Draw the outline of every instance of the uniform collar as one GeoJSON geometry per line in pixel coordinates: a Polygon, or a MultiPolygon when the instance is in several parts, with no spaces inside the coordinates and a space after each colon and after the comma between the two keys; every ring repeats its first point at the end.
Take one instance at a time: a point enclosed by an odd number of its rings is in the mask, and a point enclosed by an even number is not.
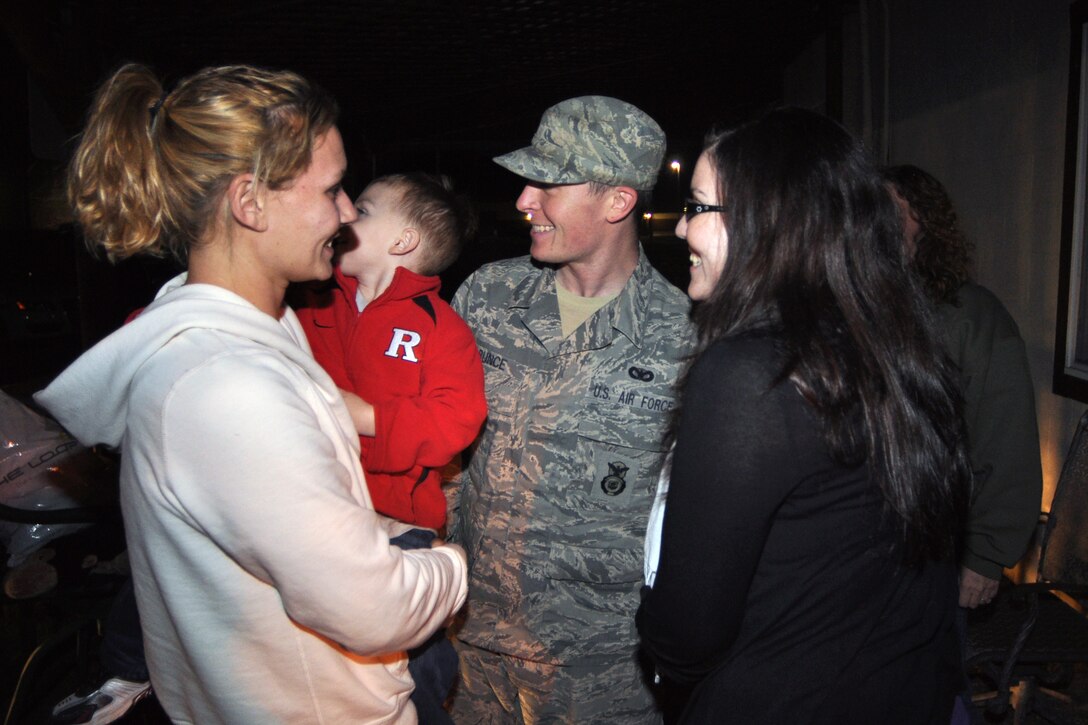
{"type": "Polygon", "coordinates": [[[568,338],[562,337],[556,290],[555,271],[554,267],[540,265],[541,274],[528,276],[515,287],[510,297],[509,309],[518,311],[524,325],[548,351],[551,356],[603,348],[611,345],[617,332],[625,336],[637,347],[642,346],[642,324],[654,285],[653,270],[640,243],[638,262],[634,271],[617,297],[602,308],[568,338]]]}

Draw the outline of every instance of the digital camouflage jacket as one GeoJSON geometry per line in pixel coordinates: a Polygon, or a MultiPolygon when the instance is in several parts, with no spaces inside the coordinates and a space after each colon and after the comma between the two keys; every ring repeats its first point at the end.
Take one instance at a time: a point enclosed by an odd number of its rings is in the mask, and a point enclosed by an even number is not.
{"type": "Polygon", "coordinates": [[[451,537],[466,546],[471,574],[469,605],[461,639],[478,647],[555,665],[630,657],[637,642],[634,620],[642,578],[643,541],[662,456],[662,438],[675,395],[674,387],[682,361],[693,341],[688,298],[651,266],[640,249],[640,261],[623,290],[566,339],[562,337],[554,271],[525,257],[486,265],[469,277],[454,297],[454,307],[474,331],[484,365],[489,418],[462,478],[459,512],[451,518],[451,537]]]}
{"type": "Polygon", "coordinates": [[[948,352],[961,371],[970,457],[974,471],[974,484],[961,564],[987,577],[999,580],[1003,567],[1011,567],[1022,557],[1037,522],[1041,503],[1042,483],[1039,441],[1033,387],[1025,346],[1014,321],[1003,305],[988,289],[969,283],[958,290],[958,305],[942,304],[938,309],[938,319],[948,352]]]}

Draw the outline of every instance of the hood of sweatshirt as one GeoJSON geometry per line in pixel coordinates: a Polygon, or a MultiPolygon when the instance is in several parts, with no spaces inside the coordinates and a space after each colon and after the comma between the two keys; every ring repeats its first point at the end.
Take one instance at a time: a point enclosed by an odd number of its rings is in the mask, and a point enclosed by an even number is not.
{"type": "MultiPolygon", "coordinates": [[[[244,338],[277,351],[304,370],[331,400],[338,400],[340,395],[331,379],[313,359],[304,334],[290,308],[279,321],[266,314],[238,295],[223,288],[205,284],[185,284],[187,275],[183,274],[166,283],[153,302],[134,319],[95,345],[58,376],[46,389],[35,394],[35,399],[84,445],[102,444],[117,447],[123,438],[128,412],[129,390],[134,377],[144,363],[174,337],[191,329],[211,329],[244,338]]],[[[346,430],[354,430],[343,404],[334,406],[345,419],[342,423],[346,430]]]]}

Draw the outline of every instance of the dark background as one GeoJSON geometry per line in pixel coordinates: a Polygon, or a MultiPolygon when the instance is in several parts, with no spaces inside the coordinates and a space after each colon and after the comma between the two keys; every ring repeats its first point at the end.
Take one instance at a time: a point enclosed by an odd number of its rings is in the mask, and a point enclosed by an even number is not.
{"type": "Polygon", "coordinates": [[[331,91],[342,107],[340,126],[349,156],[348,192],[354,197],[375,174],[422,169],[447,174],[476,201],[482,215],[479,239],[444,277],[444,293],[451,294],[462,277],[485,260],[525,253],[526,229],[513,205],[521,183],[489,159],[528,143],[544,108],[565,98],[586,94],[614,95],[641,107],[661,123],[669,137],[669,150],[654,201],[655,220],[642,228],[650,256],[677,285],[686,285],[686,251],[669,236],[703,135],[713,124],[735,121],[781,98],[782,70],[812,39],[837,23],[845,4],[836,0],[760,0],[708,2],[660,2],[653,0],[396,0],[238,3],[218,0],[166,3],[131,0],[4,2],[0,68],[4,148],[0,166],[0,386],[31,388],[49,379],[83,349],[118,326],[130,309],[146,303],[173,266],[152,260],[131,260],[114,268],[88,255],[71,223],[61,190],[64,169],[96,85],[121,63],[133,60],[151,65],[169,86],[205,65],[244,63],[296,70],[331,91]],[[679,175],[667,167],[673,159],[682,163],[679,175]]]}
{"type": "MultiPolygon", "coordinates": [[[[512,208],[519,182],[490,163],[490,157],[527,143],[545,106],[579,93],[610,93],[640,105],[661,121],[683,166],[683,186],[705,128],[781,99],[826,111],[862,137],[881,163],[914,163],[930,171],[947,186],[969,238],[976,244],[976,278],[1005,302],[1026,340],[1035,385],[1045,485],[1045,510],[1084,404],[1052,392],[1055,337],[1062,260],[1064,164],[1076,156],[1077,138],[1067,145],[1068,98],[1080,75],[1080,57],[1070,56],[1070,39],[1081,27],[1070,23],[1070,0],[858,0],[675,2],[421,2],[309,3],[297,2],[164,4],[86,0],[0,0],[0,344],[0,387],[34,390],[29,375],[44,383],[83,347],[120,323],[127,310],[148,300],[165,271],[148,262],[129,262],[116,269],[91,259],[62,227],[68,216],[57,192],[61,169],[95,84],[122,60],[143,60],[174,80],[212,63],[247,62],[298,69],[329,87],[341,100],[355,193],[372,174],[416,168],[445,171],[476,198],[494,223],[469,254],[511,256],[525,248],[525,231],[512,208]],[[17,308],[19,301],[36,312],[29,317],[17,308]]],[[[683,247],[664,235],[674,219],[655,226],[647,248],[661,259],[680,260],[679,282],[686,282],[683,247]]],[[[657,213],[675,212],[677,180],[665,172],[655,195],[657,213]]],[[[5,619],[0,631],[17,631],[5,619]]]]}

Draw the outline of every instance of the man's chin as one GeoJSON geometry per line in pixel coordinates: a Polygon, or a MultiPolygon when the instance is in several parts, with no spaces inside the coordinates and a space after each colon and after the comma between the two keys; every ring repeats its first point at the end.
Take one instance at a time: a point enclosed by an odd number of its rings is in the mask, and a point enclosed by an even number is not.
{"type": "Polygon", "coordinates": [[[549,245],[533,243],[530,248],[530,256],[536,261],[543,264],[558,265],[565,262],[561,255],[557,254],[549,245]]]}

